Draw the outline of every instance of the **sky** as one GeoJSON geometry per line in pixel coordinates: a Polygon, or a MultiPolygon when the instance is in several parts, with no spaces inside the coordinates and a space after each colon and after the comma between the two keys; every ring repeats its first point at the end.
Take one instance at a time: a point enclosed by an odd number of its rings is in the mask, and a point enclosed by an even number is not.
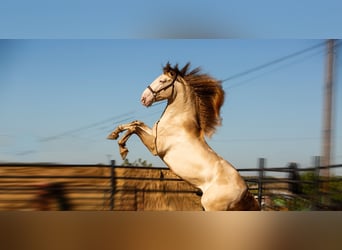
{"type": "MultiPolygon", "coordinates": [[[[271,1],[246,2],[216,1],[204,1],[199,4],[192,1],[136,1],[47,1],[35,0],[31,1],[5,0],[0,5],[0,161],[14,162],[106,163],[112,158],[121,163],[116,142],[106,140],[106,135],[119,124],[139,119],[151,126],[158,120],[166,103],[144,108],[139,101],[142,92],[161,72],[162,67],[166,62],[184,64],[190,61],[194,67],[201,66],[205,72],[219,79],[229,79],[222,83],[227,95],[222,111],[223,124],[208,142],[212,148],[238,168],[256,167],[258,157],[266,157],[268,167],[286,166],[289,162],[298,162],[302,167],[312,165],[312,156],[321,155],[321,144],[323,89],[325,70],[325,38],[341,38],[341,2],[332,0],[321,2],[303,1],[289,1],[282,3],[271,1]],[[321,45],[304,53],[246,74],[240,74],[278,59],[320,44],[321,45]]],[[[336,68],[335,119],[333,163],[342,163],[341,124],[340,50],[338,46],[336,68]]],[[[156,166],[165,166],[158,158],[151,155],[134,135],[128,142],[129,160],[144,159],[156,166]]]]}

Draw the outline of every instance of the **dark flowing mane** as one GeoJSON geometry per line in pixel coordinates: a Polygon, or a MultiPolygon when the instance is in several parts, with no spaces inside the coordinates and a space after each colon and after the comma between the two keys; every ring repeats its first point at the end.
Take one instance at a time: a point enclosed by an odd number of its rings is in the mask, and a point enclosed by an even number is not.
{"type": "Polygon", "coordinates": [[[180,70],[177,63],[173,68],[168,62],[164,68],[163,67],[164,74],[168,73],[172,75],[176,75],[182,77],[187,84],[189,85],[195,100],[197,112],[199,126],[204,134],[209,137],[215,132],[216,126],[221,125],[220,109],[224,102],[224,91],[221,85],[221,81],[215,79],[209,75],[201,72],[201,68],[198,67],[190,71],[190,63],[188,63],[180,70]]]}

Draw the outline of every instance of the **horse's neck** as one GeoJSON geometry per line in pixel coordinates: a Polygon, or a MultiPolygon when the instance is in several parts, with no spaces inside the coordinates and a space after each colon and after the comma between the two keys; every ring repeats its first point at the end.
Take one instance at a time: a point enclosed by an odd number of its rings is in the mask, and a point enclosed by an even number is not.
{"type": "Polygon", "coordinates": [[[197,122],[197,116],[194,101],[190,98],[189,94],[186,90],[186,87],[182,86],[177,86],[177,93],[174,99],[170,100],[160,120],[163,121],[164,125],[167,126],[177,127],[179,129],[183,128],[187,130],[191,129],[194,133],[198,127],[197,122]]]}

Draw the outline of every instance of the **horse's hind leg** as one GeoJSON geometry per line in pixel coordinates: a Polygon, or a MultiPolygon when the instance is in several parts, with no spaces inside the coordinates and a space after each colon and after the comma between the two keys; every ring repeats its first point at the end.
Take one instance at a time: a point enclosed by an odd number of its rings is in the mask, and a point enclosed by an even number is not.
{"type": "MultiPolygon", "coordinates": [[[[229,202],[226,197],[219,195],[215,194],[217,193],[212,191],[214,190],[209,190],[205,192],[203,192],[201,199],[201,204],[205,211],[223,211],[227,210],[229,202]]],[[[221,190],[218,190],[218,193],[221,193],[221,190]]]]}
{"type": "Polygon", "coordinates": [[[228,210],[233,211],[261,211],[258,203],[252,194],[248,190],[247,188],[236,188],[232,193],[227,190],[233,190],[232,187],[228,187],[224,188],[215,186],[209,188],[206,192],[203,193],[201,200],[202,205],[206,211],[224,211],[228,210]]]}
{"type": "Polygon", "coordinates": [[[216,211],[239,210],[245,210],[237,206],[247,190],[247,187],[243,186],[239,186],[223,185],[218,184],[214,182],[208,189],[204,191],[201,200],[202,205],[206,211],[216,211]]]}

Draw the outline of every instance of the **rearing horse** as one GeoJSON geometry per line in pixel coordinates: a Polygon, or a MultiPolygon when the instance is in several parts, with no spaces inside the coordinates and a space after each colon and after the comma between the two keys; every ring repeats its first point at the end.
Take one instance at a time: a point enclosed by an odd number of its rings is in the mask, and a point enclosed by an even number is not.
{"type": "Polygon", "coordinates": [[[141,101],[144,106],[149,107],[155,102],[167,99],[168,103],[160,119],[154,125],[152,129],[140,121],[136,121],[118,126],[107,138],[116,140],[121,132],[126,131],[125,135],[118,141],[120,153],[123,159],[127,156],[128,151],[125,145],[131,135],[136,134],[152,154],[160,157],[173,172],[185,180],[202,190],[201,204],[206,211],[231,210],[260,210],[258,203],[251,193],[243,179],[234,167],[228,162],[214,152],[205,141],[205,136],[211,136],[215,131],[215,127],[221,124],[220,109],[224,101],[224,93],[221,82],[201,72],[200,68],[189,70],[190,62],[180,70],[176,64],[173,68],[168,62],[163,69],[163,73],[150,84],[142,94],[141,101]]]}

